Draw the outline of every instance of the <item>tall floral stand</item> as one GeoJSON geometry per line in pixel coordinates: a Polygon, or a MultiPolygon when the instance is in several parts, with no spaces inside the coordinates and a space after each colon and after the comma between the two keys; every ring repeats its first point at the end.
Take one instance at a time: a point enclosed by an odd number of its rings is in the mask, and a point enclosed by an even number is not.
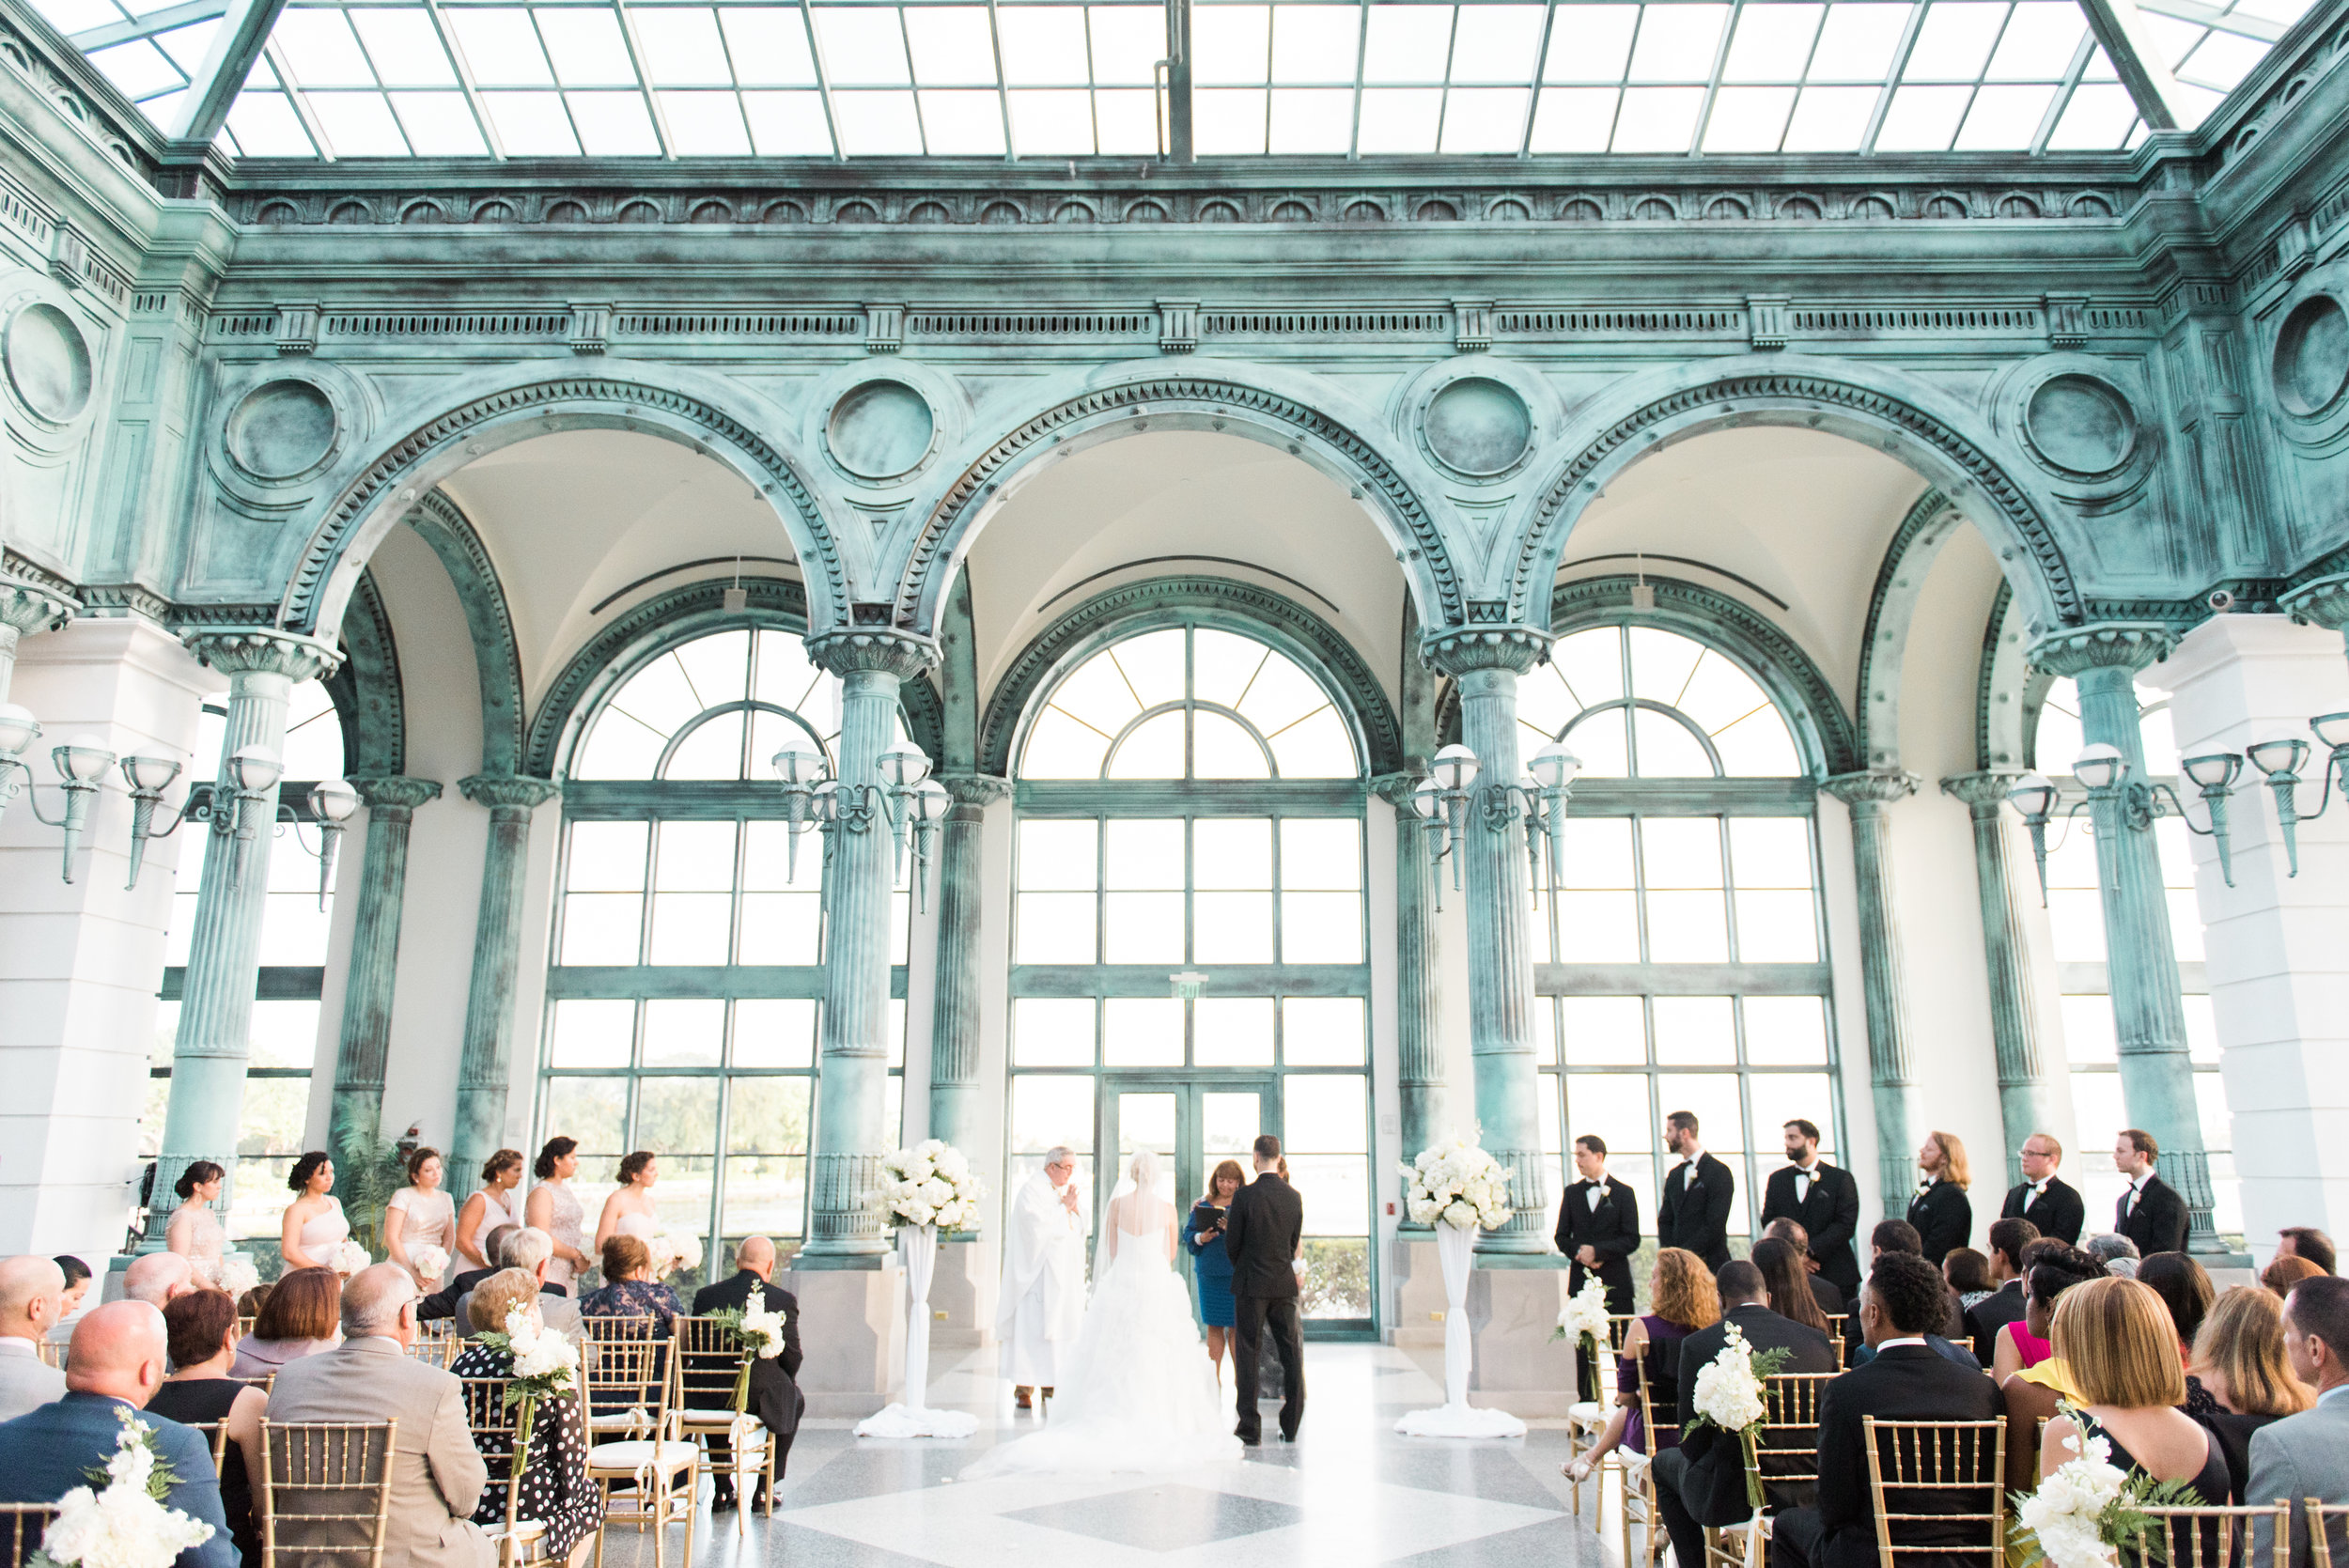
{"type": "Polygon", "coordinates": [[[905,1403],[894,1403],[859,1423],[855,1430],[858,1436],[892,1438],[937,1437],[964,1439],[976,1434],[977,1418],[966,1412],[928,1409],[924,1402],[926,1386],[930,1326],[928,1296],[939,1243],[935,1225],[900,1225],[896,1229],[898,1250],[907,1283],[908,1315],[901,1376],[905,1403]]]}
{"type": "Polygon", "coordinates": [[[1443,1406],[1411,1412],[1397,1421],[1396,1431],[1404,1436],[1471,1438],[1515,1437],[1523,1436],[1528,1428],[1521,1420],[1501,1410],[1470,1406],[1467,1398],[1472,1361],[1471,1331],[1466,1305],[1476,1230],[1439,1222],[1435,1227],[1436,1242],[1447,1299],[1444,1343],[1446,1398],[1443,1406]]]}

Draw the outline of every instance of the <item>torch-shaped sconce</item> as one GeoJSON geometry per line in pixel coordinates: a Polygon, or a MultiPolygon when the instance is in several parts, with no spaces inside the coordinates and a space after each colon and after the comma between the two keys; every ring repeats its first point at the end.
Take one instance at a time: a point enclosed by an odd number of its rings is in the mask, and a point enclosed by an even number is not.
{"type": "Polygon", "coordinates": [[[1461,888],[1460,855],[1471,801],[1475,802],[1485,831],[1503,833],[1519,821],[1523,821],[1531,878],[1537,899],[1544,883],[1545,846],[1548,849],[1548,883],[1554,894],[1567,801],[1581,764],[1561,742],[1551,741],[1536,753],[1528,774],[1513,782],[1475,784],[1482,767],[1472,751],[1458,743],[1442,748],[1432,761],[1431,776],[1413,792],[1413,808],[1427,829],[1430,858],[1438,864],[1450,858],[1455,890],[1461,888]]]}
{"type": "MultiPolygon", "coordinates": [[[[307,800],[320,835],[319,852],[319,908],[324,911],[333,883],[340,839],[350,817],[357,812],[362,802],[356,791],[343,780],[324,781],[312,787],[307,800]]],[[[295,818],[298,836],[300,822],[295,818]]]]}
{"type": "Polygon", "coordinates": [[[1428,825],[1430,859],[1439,867],[1448,856],[1452,863],[1452,884],[1456,892],[1462,887],[1459,851],[1462,846],[1470,790],[1481,766],[1470,749],[1456,743],[1440,748],[1431,763],[1431,776],[1414,794],[1414,805],[1428,825]]]}
{"type": "Polygon", "coordinates": [[[2297,876],[2296,829],[2298,822],[2318,819],[2329,806],[2331,783],[2338,777],[2342,794],[2349,797],[2349,713],[2332,713],[2310,719],[2310,728],[2328,749],[2325,770],[2319,781],[2320,800],[2315,812],[2299,811],[2296,792],[2310,749],[2307,742],[2292,737],[2255,742],[2247,749],[2251,765],[2260,769],[2272,792],[2288,857],[2288,876],[2297,876]]]}
{"type": "Polygon", "coordinates": [[[801,836],[817,821],[815,792],[827,781],[828,764],[822,753],[809,740],[793,736],[772,756],[770,763],[782,786],[786,805],[786,877],[795,882],[797,847],[801,836]]]}
{"type": "Polygon", "coordinates": [[[937,838],[953,800],[950,792],[934,779],[925,779],[913,791],[906,808],[912,828],[913,875],[918,908],[926,913],[926,893],[937,838]]]}
{"type": "MultiPolygon", "coordinates": [[[[2245,759],[2232,753],[2203,754],[2181,760],[2182,771],[2198,788],[2209,813],[2210,827],[2196,827],[2172,785],[2135,779],[2125,754],[2108,742],[2092,742],[2084,747],[2074,763],[2073,775],[2088,795],[2062,814],[2067,822],[2081,811],[2106,807],[2122,829],[2148,832],[2159,817],[2174,814],[2190,831],[2214,840],[2227,885],[2232,886],[2231,845],[2225,802],[2245,759]]],[[[2044,907],[2047,899],[2046,828],[2058,803],[2058,787],[2045,776],[2033,771],[2019,778],[2008,795],[2030,833],[2044,907]]]]}
{"type": "Polygon", "coordinates": [[[170,826],[158,832],[153,824],[161,806],[163,793],[183,770],[176,758],[148,753],[134,753],[120,760],[120,769],[133,803],[132,837],[126,890],[136,888],[149,839],[167,835],[179,823],[181,814],[174,813],[170,826]]]}

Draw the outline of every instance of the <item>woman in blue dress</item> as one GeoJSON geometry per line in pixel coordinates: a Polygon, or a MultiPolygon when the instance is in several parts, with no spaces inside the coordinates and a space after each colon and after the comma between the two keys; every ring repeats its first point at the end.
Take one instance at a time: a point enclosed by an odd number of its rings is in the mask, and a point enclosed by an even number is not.
{"type": "Polygon", "coordinates": [[[1209,1181],[1207,1194],[1194,1204],[1186,1226],[1185,1243],[1192,1258],[1200,1317],[1206,1330],[1206,1345],[1221,1387],[1222,1364],[1235,1323],[1235,1309],[1231,1289],[1233,1265],[1223,1245],[1229,1204],[1245,1179],[1238,1162],[1227,1158],[1216,1167],[1209,1181]]]}

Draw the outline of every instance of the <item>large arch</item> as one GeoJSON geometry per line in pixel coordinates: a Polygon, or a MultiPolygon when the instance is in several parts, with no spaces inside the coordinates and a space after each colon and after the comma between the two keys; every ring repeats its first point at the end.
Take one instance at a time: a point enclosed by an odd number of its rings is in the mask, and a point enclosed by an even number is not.
{"type": "Polygon", "coordinates": [[[1018,742],[1036,696],[1056,673],[1108,644],[1141,631],[1192,622],[1234,629],[1268,644],[1326,680],[1362,744],[1366,774],[1373,777],[1403,770],[1403,735],[1393,708],[1377,678],[1351,643],[1322,619],[1286,597],[1249,583],[1215,577],[1183,577],[1139,582],[1097,596],[1069,612],[1034,638],[997,683],[984,711],[979,746],[981,772],[1008,779],[1018,742]]]}
{"type": "Polygon", "coordinates": [[[723,462],[769,499],[808,577],[812,620],[819,626],[846,623],[849,574],[835,532],[795,461],[763,433],[786,423],[779,412],[752,408],[746,395],[691,374],[631,365],[627,375],[545,376],[464,391],[442,411],[353,462],[294,566],[275,619],[279,627],[310,634],[330,634],[338,625],[359,570],[379,540],[420,497],[487,451],[555,431],[586,428],[624,429],[664,437],[723,462]]]}
{"type": "Polygon", "coordinates": [[[1505,590],[1507,619],[1522,622],[1538,613],[1575,522],[1615,475],[1660,444],[1732,425],[1784,425],[1812,427],[1882,448],[1913,468],[1989,536],[2030,618],[2046,627],[2082,621],[2086,601],[2047,519],[2057,511],[1982,428],[1983,421],[1954,398],[1903,372],[1884,366],[1778,353],[1685,365],[1627,380],[1579,411],[1563,458],[1533,489],[1514,519],[1515,561],[1505,590]]]}
{"type": "Polygon", "coordinates": [[[1272,367],[1221,361],[1188,373],[1171,372],[1162,361],[1104,367],[1079,389],[1030,406],[1001,436],[979,438],[940,487],[910,511],[920,523],[903,545],[894,616],[895,625],[932,634],[945,593],[1002,490],[1032,463],[1148,427],[1224,431],[1279,446],[1344,480],[1371,512],[1396,554],[1423,626],[1453,626],[1466,619],[1466,595],[1439,520],[1423,498],[1441,489],[1421,462],[1386,434],[1377,415],[1316,378],[1272,367]]]}
{"type": "Polygon", "coordinates": [[[1899,766],[1901,677],[1912,625],[1929,571],[1944,545],[1964,521],[1964,515],[1936,489],[1930,489],[1912,505],[1888,544],[1870,597],[1854,693],[1854,707],[1859,751],[1867,768],[1892,768],[1899,766]]]}
{"type": "Polygon", "coordinates": [[[470,631],[478,673],[482,727],[482,773],[492,776],[513,775],[522,753],[527,718],[519,643],[502,582],[475,527],[451,498],[437,489],[421,497],[404,520],[433,551],[453,583],[470,631]]]}
{"type": "Polygon", "coordinates": [[[343,628],[344,661],[323,679],[343,737],[346,776],[357,778],[399,776],[406,767],[405,698],[394,630],[374,575],[364,571],[357,580],[343,628]]]}

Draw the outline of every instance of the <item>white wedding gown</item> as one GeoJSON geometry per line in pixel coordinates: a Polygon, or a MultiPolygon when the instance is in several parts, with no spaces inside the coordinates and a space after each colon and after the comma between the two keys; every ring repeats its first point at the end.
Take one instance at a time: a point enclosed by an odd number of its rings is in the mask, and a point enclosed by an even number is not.
{"type": "Polygon", "coordinates": [[[1175,1218],[1172,1205],[1157,1200],[1156,1214],[1140,1216],[1147,1228],[1138,1233],[1121,1228],[1135,1217],[1124,1202],[1103,1238],[1113,1253],[1097,1282],[1076,1342],[1066,1356],[1043,1429],[993,1449],[961,1473],[965,1480],[1017,1473],[1169,1472],[1240,1458],[1241,1443],[1232,1432],[1233,1412],[1221,1399],[1192,1315],[1189,1292],[1167,1255],[1175,1218]]]}

